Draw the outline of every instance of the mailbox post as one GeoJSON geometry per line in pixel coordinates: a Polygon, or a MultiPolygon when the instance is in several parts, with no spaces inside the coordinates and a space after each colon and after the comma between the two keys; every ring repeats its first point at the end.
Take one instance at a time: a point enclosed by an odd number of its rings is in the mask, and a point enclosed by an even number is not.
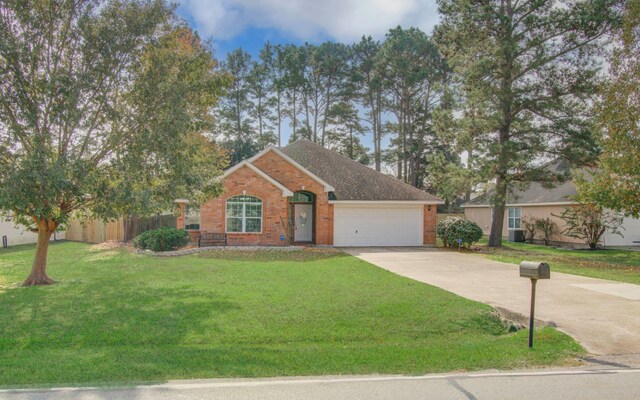
{"type": "Polygon", "coordinates": [[[532,349],[533,343],[534,320],[536,285],[538,279],[550,279],[550,269],[548,263],[538,262],[522,261],[519,269],[520,277],[529,278],[531,281],[531,300],[530,311],[529,334],[529,340],[528,347],[532,349]]]}

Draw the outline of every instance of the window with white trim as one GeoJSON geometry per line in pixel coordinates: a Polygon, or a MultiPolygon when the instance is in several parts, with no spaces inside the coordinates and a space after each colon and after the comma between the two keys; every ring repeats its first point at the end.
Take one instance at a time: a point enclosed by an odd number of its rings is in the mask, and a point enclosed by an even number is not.
{"type": "Polygon", "coordinates": [[[193,205],[185,204],[184,230],[200,230],[200,207],[197,205],[193,205]]]}
{"type": "Polygon", "coordinates": [[[522,209],[518,207],[511,207],[509,208],[508,209],[508,229],[512,230],[517,229],[521,229],[521,223],[522,209]]]}
{"type": "Polygon", "coordinates": [[[226,232],[231,233],[260,233],[262,226],[262,201],[257,197],[245,195],[240,195],[228,198],[226,205],[226,232]]]}

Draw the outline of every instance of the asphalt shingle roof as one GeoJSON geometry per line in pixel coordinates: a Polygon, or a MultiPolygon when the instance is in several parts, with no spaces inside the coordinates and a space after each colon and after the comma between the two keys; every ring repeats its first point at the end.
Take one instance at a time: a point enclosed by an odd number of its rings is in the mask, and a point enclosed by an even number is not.
{"type": "MultiPolygon", "coordinates": [[[[526,190],[520,190],[516,189],[509,193],[507,197],[507,204],[533,204],[567,202],[571,201],[570,197],[576,195],[576,187],[570,180],[550,189],[544,188],[540,183],[532,182],[526,190]]],[[[483,205],[489,206],[489,200],[492,194],[491,191],[465,203],[464,206],[483,205]]]]}
{"type": "MultiPolygon", "coordinates": [[[[507,196],[507,204],[515,204],[519,205],[532,204],[570,202],[572,197],[577,194],[577,189],[574,183],[570,179],[552,188],[545,188],[540,182],[531,182],[524,190],[512,187],[507,196]]],[[[490,206],[489,200],[494,192],[492,190],[465,203],[464,206],[490,206]]],[[[569,171],[571,167],[565,161],[555,161],[546,167],[556,173],[569,171]]]]}
{"type": "Polygon", "coordinates": [[[302,166],[335,188],[335,200],[368,201],[418,201],[441,202],[439,198],[409,185],[393,177],[384,174],[341,155],[309,140],[299,140],[280,150],[302,166]]]}

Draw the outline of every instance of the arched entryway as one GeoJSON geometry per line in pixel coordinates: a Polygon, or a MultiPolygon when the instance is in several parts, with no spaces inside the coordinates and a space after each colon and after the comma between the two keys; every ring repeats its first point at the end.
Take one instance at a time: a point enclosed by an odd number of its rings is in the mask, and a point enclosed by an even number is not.
{"type": "Polygon", "coordinates": [[[292,233],[292,241],[295,243],[315,243],[315,196],[313,193],[305,191],[299,191],[289,198],[292,233]]]}

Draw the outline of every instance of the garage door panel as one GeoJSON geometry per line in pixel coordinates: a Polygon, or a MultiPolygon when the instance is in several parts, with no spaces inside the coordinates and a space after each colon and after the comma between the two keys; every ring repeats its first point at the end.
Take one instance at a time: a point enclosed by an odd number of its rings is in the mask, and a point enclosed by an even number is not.
{"type": "Polygon", "coordinates": [[[418,246],[423,244],[423,206],[387,207],[368,207],[340,206],[336,205],[334,209],[334,245],[339,246],[418,246]]]}

